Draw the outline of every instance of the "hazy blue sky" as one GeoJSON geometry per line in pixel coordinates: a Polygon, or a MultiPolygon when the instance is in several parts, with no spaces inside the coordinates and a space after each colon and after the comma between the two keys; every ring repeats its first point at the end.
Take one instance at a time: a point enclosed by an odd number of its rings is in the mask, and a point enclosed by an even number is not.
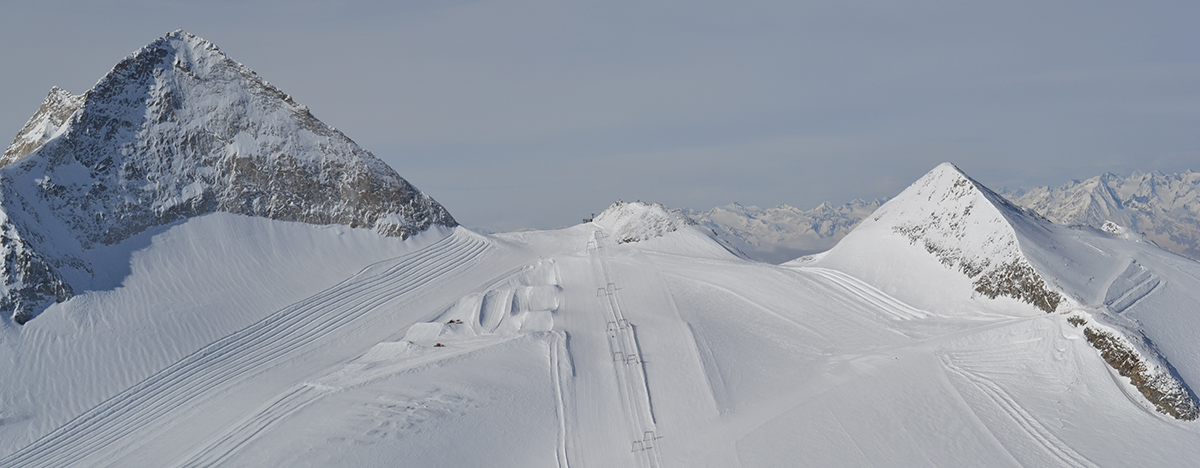
{"type": "Polygon", "coordinates": [[[1200,170],[1200,2],[1060,1],[783,1],[779,2],[521,1],[130,1],[10,2],[0,18],[0,132],[7,144],[54,84],[81,94],[123,57],[167,32],[181,27],[213,42],[393,166],[403,176],[444,204],[464,225],[495,230],[568,226],[617,199],[658,201],[674,207],[703,209],[735,201],[767,207],[782,203],[803,206],[893,195],[941,161],[951,161],[993,187],[1056,184],[1105,172],[1200,170]]]}

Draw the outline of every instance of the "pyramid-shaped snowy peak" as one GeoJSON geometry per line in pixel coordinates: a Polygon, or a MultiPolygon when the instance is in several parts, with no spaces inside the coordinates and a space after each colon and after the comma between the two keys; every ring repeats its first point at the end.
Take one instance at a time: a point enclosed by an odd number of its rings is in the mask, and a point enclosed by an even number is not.
{"type": "Polygon", "coordinates": [[[1195,355],[1193,342],[1174,338],[1174,324],[1193,322],[1191,315],[1131,306],[1154,290],[1165,289],[1156,295],[1182,302],[1189,292],[1160,287],[1154,268],[1173,269],[1170,255],[1144,243],[1129,242],[1094,229],[1061,227],[1022,209],[973,180],[951,164],[941,164],[875,212],[831,251],[821,256],[791,263],[832,268],[850,273],[917,306],[944,315],[1030,314],[1036,310],[1072,314],[1073,326],[1084,325],[1087,341],[1121,375],[1127,378],[1157,411],[1179,419],[1193,420],[1200,416],[1200,405],[1180,375],[1194,375],[1194,367],[1176,371],[1168,361],[1168,355],[1195,355]],[[1128,315],[1140,316],[1150,328],[1128,319],[1128,315]]]}
{"type": "Polygon", "coordinates": [[[913,285],[903,284],[913,277],[903,272],[913,264],[895,257],[907,255],[936,259],[941,265],[970,279],[973,291],[994,298],[1002,296],[1016,299],[1047,312],[1053,312],[1063,300],[1061,293],[1041,277],[1021,249],[1020,237],[1014,228],[1014,220],[1024,223],[1039,222],[1022,210],[969,177],[952,164],[943,162],[897,196],[883,205],[822,259],[824,263],[846,264],[846,269],[861,271],[865,277],[888,277],[897,284],[885,289],[913,289],[913,285]],[[896,239],[891,244],[887,244],[885,239],[896,239]]]}
{"type": "Polygon", "coordinates": [[[54,90],[0,161],[0,208],[4,213],[5,255],[23,260],[0,272],[4,283],[0,306],[20,316],[47,299],[70,297],[70,288],[59,273],[63,269],[88,271],[82,252],[100,245],[117,243],[151,227],[210,212],[225,212],[315,224],[337,224],[374,229],[384,235],[406,237],[436,225],[452,226],[456,223],[443,207],[408,183],[389,166],[336,130],[319,121],[304,107],[205,40],[180,30],[158,39],[120,62],[90,90],[80,97],[54,90]]]}

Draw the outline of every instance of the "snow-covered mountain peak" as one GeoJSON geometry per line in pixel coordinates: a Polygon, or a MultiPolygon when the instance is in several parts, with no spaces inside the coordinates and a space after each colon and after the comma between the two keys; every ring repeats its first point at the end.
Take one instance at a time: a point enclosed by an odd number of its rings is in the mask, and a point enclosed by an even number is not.
{"type": "Polygon", "coordinates": [[[64,128],[66,122],[84,103],[84,95],[77,96],[57,87],[53,87],[37,111],[19,132],[0,159],[0,167],[6,166],[40,148],[45,142],[58,135],[59,131],[64,128]]]}
{"type": "Polygon", "coordinates": [[[339,132],[318,120],[304,107],[205,40],[183,31],[172,32],[126,57],[81,97],[54,90],[6,153],[0,173],[0,207],[9,219],[1,226],[8,240],[1,253],[10,261],[1,272],[0,307],[26,319],[51,297],[60,300],[71,295],[72,285],[86,287],[95,273],[86,252],[96,247],[118,243],[152,227],[208,213],[225,212],[315,224],[340,224],[405,238],[435,225],[450,226],[457,224],[441,205],[409,184],[389,166],[339,132]]]}
{"type": "MultiPolygon", "coordinates": [[[[1003,296],[1014,298],[1047,312],[1053,312],[1063,300],[1061,293],[1048,285],[1033,267],[1021,249],[1019,237],[1012,224],[1014,218],[1036,223],[1027,213],[972,179],[951,163],[942,163],[881,207],[857,229],[869,231],[886,231],[905,237],[909,244],[927,252],[947,267],[960,272],[971,279],[975,291],[992,298],[1003,296]]],[[[830,254],[837,257],[839,251],[854,250],[854,242],[847,246],[838,245],[830,254]]]]}
{"type": "Polygon", "coordinates": [[[676,231],[688,226],[697,225],[696,221],[687,216],[678,210],[673,210],[661,204],[655,203],[647,203],[639,201],[629,203],[617,201],[594,218],[593,222],[608,231],[610,236],[620,243],[627,243],[643,241],[662,236],[668,233],[676,231]]]}
{"type": "Polygon", "coordinates": [[[1088,225],[1100,228],[1108,221],[1141,233],[1160,246],[1195,259],[1200,259],[1200,173],[1189,171],[1181,173],[1171,174],[1135,172],[1127,177],[1108,173],[1082,181],[1075,181],[1056,187],[1042,187],[1005,192],[1013,201],[1034,211],[1056,223],[1068,225],[1088,225]]]}
{"type": "Polygon", "coordinates": [[[1071,325],[1084,326],[1087,340],[1121,376],[1127,377],[1157,411],[1188,421],[1200,417],[1200,404],[1137,323],[1122,316],[1126,309],[1158,286],[1158,277],[1135,258],[1162,258],[1155,248],[1147,252],[1113,222],[1103,230],[1062,227],[1016,206],[948,164],[943,163],[875,212],[829,253],[790,264],[797,267],[814,266],[838,269],[863,279],[886,292],[914,302],[918,307],[949,315],[983,307],[1003,314],[1028,315],[1030,305],[1042,311],[1075,314],[1071,325]],[[1114,242],[1116,256],[1099,247],[1114,242]],[[995,301],[978,301],[979,294],[995,301]]]}

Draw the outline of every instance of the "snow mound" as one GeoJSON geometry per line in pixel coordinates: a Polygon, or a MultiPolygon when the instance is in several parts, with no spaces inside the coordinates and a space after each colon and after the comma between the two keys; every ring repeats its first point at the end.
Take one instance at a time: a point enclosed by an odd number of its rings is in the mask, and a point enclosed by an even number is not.
{"type": "Polygon", "coordinates": [[[697,225],[696,221],[685,215],[680,211],[670,209],[663,205],[656,203],[645,203],[640,201],[629,203],[617,201],[594,218],[593,222],[608,231],[610,236],[620,244],[644,241],[662,236],[689,226],[697,225]]]}
{"type": "Polygon", "coordinates": [[[79,97],[55,88],[0,160],[0,230],[3,240],[0,244],[0,307],[22,323],[51,301],[60,302],[91,282],[95,269],[88,252],[99,246],[112,245],[154,227],[213,212],[225,212],[321,225],[336,224],[373,229],[384,235],[406,238],[434,226],[455,226],[455,221],[441,205],[408,183],[382,161],[312,115],[309,110],[241,64],[230,59],[213,44],[183,31],[172,32],[123,59],[88,92],[79,97]]]}

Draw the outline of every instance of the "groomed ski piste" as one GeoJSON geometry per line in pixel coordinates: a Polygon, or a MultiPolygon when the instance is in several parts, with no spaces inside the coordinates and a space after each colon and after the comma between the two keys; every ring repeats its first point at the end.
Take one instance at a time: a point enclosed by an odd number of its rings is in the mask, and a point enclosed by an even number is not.
{"type": "Polygon", "coordinates": [[[1071,300],[1053,314],[1009,297],[988,298],[974,291],[970,279],[894,229],[894,214],[916,210],[902,194],[828,253],[779,266],[744,260],[700,228],[663,217],[658,205],[626,204],[619,214],[561,230],[482,235],[462,228],[432,230],[403,242],[367,231],[219,214],[201,216],[134,238],[121,287],[81,293],[26,324],[3,329],[3,348],[10,361],[0,372],[0,467],[116,466],[484,466],[543,467],[976,466],[1192,466],[1200,457],[1200,428],[1158,412],[1090,346],[1071,316],[1103,324],[1127,319],[1142,331],[1186,383],[1200,381],[1200,346],[1192,343],[1200,309],[1200,265],[1149,245],[1098,231],[1014,226],[1023,254],[1071,300]]]}

